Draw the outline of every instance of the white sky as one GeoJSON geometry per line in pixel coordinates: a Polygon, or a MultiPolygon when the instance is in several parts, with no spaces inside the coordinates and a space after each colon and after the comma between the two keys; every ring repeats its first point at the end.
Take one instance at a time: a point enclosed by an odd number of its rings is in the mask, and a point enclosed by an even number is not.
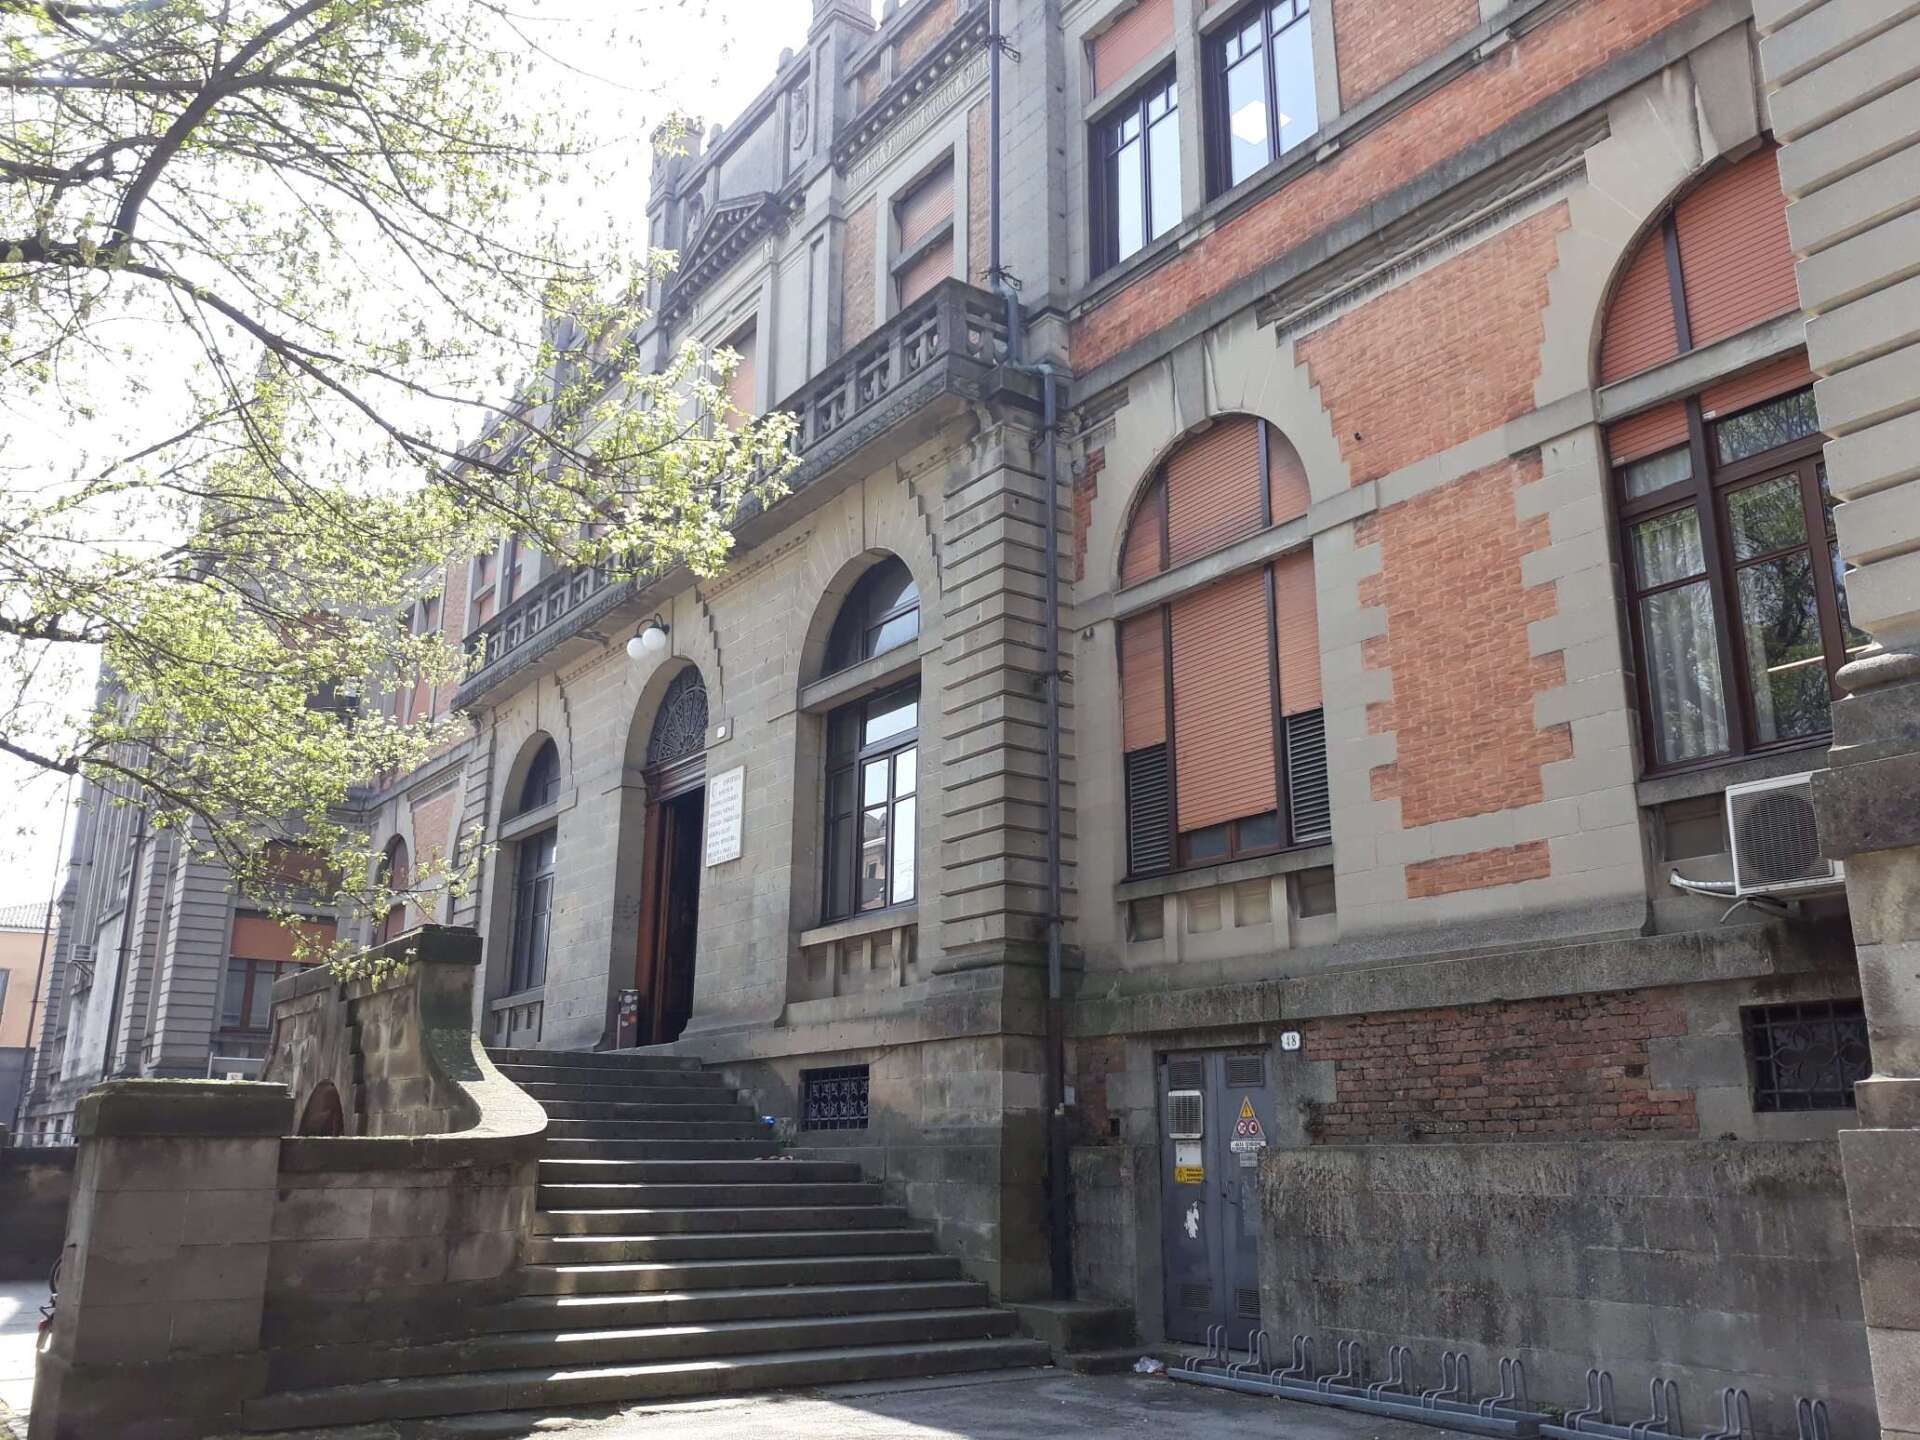
{"type": "MultiPolygon", "coordinates": [[[[569,84],[608,143],[630,143],[644,157],[649,132],[665,112],[674,110],[724,125],[771,81],[782,48],[802,49],[812,12],[812,0],[654,0],[658,22],[649,26],[643,49],[611,55],[598,40],[608,27],[595,22],[631,13],[631,0],[566,0],[528,11],[540,19],[557,64],[576,72],[569,84]]],[[[0,906],[44,902],[66,855],[61,839],[63,782],[7,757],[0,757],[0,906]]],[[[632,223],[635,239],[644,236],[646,186],[643,160],[632,188],[632,223]]],[[[572,203],[556,195],[534,203],[558,207],[572,203]]],[[[90,685],[74,700],[84,704],[90,685]]]]}

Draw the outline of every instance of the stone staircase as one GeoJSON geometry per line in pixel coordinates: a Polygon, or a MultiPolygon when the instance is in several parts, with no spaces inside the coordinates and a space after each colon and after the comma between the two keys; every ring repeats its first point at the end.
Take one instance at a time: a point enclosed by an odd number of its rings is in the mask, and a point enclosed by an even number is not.
{"type": "Polygon", "coordinates": [[[523,1409],[551,1409],[1048,1364],[1047,1344],[1014,1337],[1015,1317],[990,1305],[985,1286],[972,1280],[851,1164],[782,1159],[762,1122],[722,1081],[690,1060],[625,1054],[495,1051],[496,1064],[546,1107],[550,1120],[532,1247],[521,1297],[476,1311],[460,1337],[275,1353],[272,1363],[273,1392],[246,1409],[251,1432],[523,1409]]]}

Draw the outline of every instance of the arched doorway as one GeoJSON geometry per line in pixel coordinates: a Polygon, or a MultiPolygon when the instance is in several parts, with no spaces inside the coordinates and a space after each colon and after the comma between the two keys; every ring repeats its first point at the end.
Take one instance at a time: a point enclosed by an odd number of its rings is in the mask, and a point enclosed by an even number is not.
{"type": "Polygon", "coordinates": [[[705,757],[709,701],[699,670],[689,667],[670,683],[650,732],[643,776],[647,794],[640,927],[635,984],[639,994],[637,1044],[667,1044],[680,1036],[691,1014],[698,930],[699,895],[703,863],[705,757]]]}

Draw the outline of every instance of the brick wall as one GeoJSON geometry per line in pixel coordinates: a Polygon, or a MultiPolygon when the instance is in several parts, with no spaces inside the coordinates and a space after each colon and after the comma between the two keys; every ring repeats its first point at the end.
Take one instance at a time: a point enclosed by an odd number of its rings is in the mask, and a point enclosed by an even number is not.
{"type": "Polygon", "coordinates": [[[974,106],[969,113],[967,149],[968,162],[966,212],[968,231],[968,279],[971,284],[990,289],[991,281],[988,272],[990,260],[990,167],[988,149],[990,141],[989,106],[984,102],[974,106]]]}
{"type": "Polygon", "coordinates": [[[1073,577],[1076,582],[1084,580],[1086,573],[1087,550],[1100,474],[1104,467],[1104,448],[1088,452],[1080,474],[1075,478],[1073,487],[1074,555],[1073,577]]]}
{"type": "Polygon", "coordinates": [[[1368,706],[1369,732],[1397,734],[1397,760],[1371,774],[1374,799],[1400,799],[1403,825],[1411,827],[1508,809],[1545,799],[1540,766],[1572,755],[1571,733],[1565,726],[1538,728],[1533,708],[1537,693],[1564,684],[1563,656],[1530,657],[1526,627],[1557,612],[1551,585],[1528,586],[1522,572],[1524,557],[1549,543],[1546,518],[1519,519],[1513,499],[1517,486],[1540,477],[1540,460],[1535,457],[1504,462],[1359,522],[1356,543],[1382,545],[1382,571],[1360,582],[1361,604],[1385,606],[1388,631],[1364,644],[1364,664],[1392,670],[1393,699],[1368,706]]]}
{"type": "Polygon", "coordinates": [[[894,74],[898,77],[931,50],[953,27],[956,10],[956,0],[940,0],[925,11],[903,31],[895,44],[894,74]]]}
{"type": "Polygon", "coordinates": [[[1397,1143],[1426,1136],[1490,1138],[1695,1138],[1698,1128],[1692,1092],[1656,1090],[1649,1076],[1648,1041],[1687,1034],[1684,1000],[1676,988],[1414,1011],[1306,1022],[1302,1028],[1304,1057],[1334,1066],[1334,1099],[1317,1106],[1308,1123],[1316,1144],[1397,1143]]]}
{"type": "Polygon", "coordinates": [[[1206,300],[1423,171],[1429,169],[1704,5],[1707,0],[1584,0],[1500,51],[1466,75],[1434,92],[1251,209],[1231,219],[1143,279],[1123,289],[1073,327],[1072,363],[1082,371],[1103,363],[1133,343],[1199,307],[1206,300]]]}
{"type": "Polygon", "coordinates": [[[870,333],[878,323],[875,313],[875,285],[877,200],[870,199],[848,217],[842,257],[843,344],[850,347],[870,333]]]}
{"type": "Polygon", "coordinates": [[[1550,850],[1546,842],[1536,841],[1513,846],[1470,853],[1417,863],[1406,867],[1407,892],[1410,898],[1426,898],[1464,891],[1490,888],[1548,877],[1551,872],[1550,850]]]}
{"type": "Polygon", "coordinates": [[[1075,1090],[1075,1110],[1083,1138],[1098,1141],[1108,1135],[1111,1110],[1109,1102],[1109,1077],[1126,1069],[1125,1042],[1120,1036],[1076,1039],[1073,1043],[1071,1062],[1071,1080],[1075,1090]]]}
{"type": "Polygon", "coordinates": [[[1570,223],[1564,203],[1515,225],[1460,255],[1375,298],[1298,342],[1297,353],[1320,392],[1355,484],[1375,479],[1486,432],[1532,409],[1542,347],[1549,277],[1557,262],[1557,237],[1570,223]]]}
{"type": "Polygon", "coordinates": [[[1334,0],[1335,47],[1343,106],[1352,106],[1480,23],[1479,0],[1427,0],[1411,5],[1404,0],[1334,0]]]}

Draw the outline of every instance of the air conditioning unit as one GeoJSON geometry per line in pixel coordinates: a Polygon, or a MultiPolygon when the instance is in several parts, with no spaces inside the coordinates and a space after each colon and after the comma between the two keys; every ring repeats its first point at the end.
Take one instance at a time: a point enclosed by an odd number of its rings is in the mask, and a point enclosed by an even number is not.
{"type": "Polygon", "coordinates": [[[1811,785],[1811,773],[1732,785],[1726,791],[1728,831],[1731,843],[1736,897],[1763,896],[1837,890],[1844,882],[1844,865],[1822,855],[1811,785]]]}
{"type": "Polygon", "coordinates": [[[213,1079],[236,1080],[254,1080],[259,1078],[265,1065],[263,1060],[251,1057],[211,1055],[208,1064],[208,1076],[213,1079]]]}

